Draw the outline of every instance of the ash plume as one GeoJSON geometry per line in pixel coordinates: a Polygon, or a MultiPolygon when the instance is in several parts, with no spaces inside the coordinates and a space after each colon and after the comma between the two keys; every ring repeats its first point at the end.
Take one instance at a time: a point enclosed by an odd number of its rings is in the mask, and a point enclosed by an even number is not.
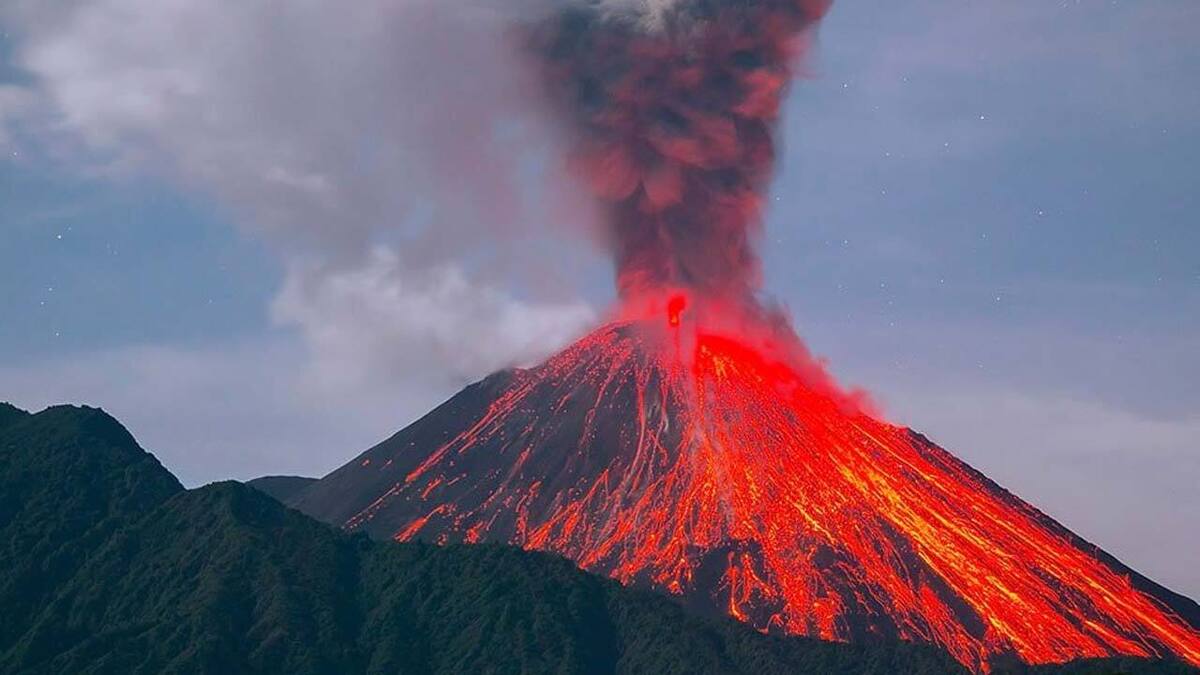
{"type": "Polygon", "coordinates": [[[706,3],[651,0],[367,0],[348,13],[336,3],[245,4],[230,0],[104,0],[68,4],[15,0],[0,7],[0,23],[15,36],[14,61],[29,83],[7,93],[6,121],[22,110],[19,142],[93,174],[161,176],[183,189],[211,197],[231,218],[265,241],[282,262],[284,280],[271,307],[274,321],[298,332],[310,350],[310,378],[321,391],[391,391],[400,380],[435,396],[488,371],[550,354],[597,318],[578,271],[594,261],[576,242],[597,230],[616,261],[621,292],[683,285],[709,294],[752,295],[760,276],[753,243],[763,189],[772,169],[774,118],[806,31],[824,7],[810,0],[706,3]],[[566,154],[587,181],[566,180],[552,160],[566,154]]]}
{"type": "Polygon", "coordinates": [[[760,263],[753,244],[760,227],[763,195],[775,162],[775,127],[782,99],[812,27],[828,8],[828,0],[684,0],[670,3],[607,3],[568,6],[531,28],[529,45],[541,68],[552,105],[568,128],[574,168],[603,209],[605,242],[613,254],[619,291],[623,297],[660,287],[684,287],[710,296],[750,298],[760,285],[760,263]]]}

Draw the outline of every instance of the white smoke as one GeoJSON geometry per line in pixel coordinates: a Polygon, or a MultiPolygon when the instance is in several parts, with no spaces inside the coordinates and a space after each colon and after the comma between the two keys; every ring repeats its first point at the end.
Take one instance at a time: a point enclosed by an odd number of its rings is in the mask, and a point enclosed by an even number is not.
{"type": "Polygon", "coordinates": [[[418,361],[425,372],[444,370],[465,378],[552,350],[590,321],[593,314],[552,267],[564,258],[529,249],[529,240],[543,241],[550,224],[561,233],[565,212],[577,219],[587,210],[558,208],[572,203],[572,187],[537,159],[557,156],[530,100],[535,98],[509,43],[508,17],[484,5],[420,0],[245,2],[237,0],[98,0],[54,3],[8,0],[0,10],[0,20],[15,40],[14,60],[31,84],[0,90],[0,145],[6,118],[20,117],[42,148],[69,162],[87,162],[89,170],[154,173],[220,200],[248,230],[267,239],[286,260],[287,277],[273,315],[308,336],[319,381],[333,370],[389,378],[409,377],[418,361]]]}
{"type": "Polygon", "coordinates": [[[326,386],[348,389],[397,377],[451,378],[460,382],[511,364],[525,365],[543,356],[547,345],[562,345],[578,336],[578,330],[594,321],[594,312],[585,303],[539,304],[524,302],[496,288],[471,282],[457,265],[447,264],[415,272],[404,265],[392,250],[382,247],[375,249],[364,266],[334,272],[297,264],[272,309],[277,319],[300,326],[319,357],[311,374],[326,386]]]}

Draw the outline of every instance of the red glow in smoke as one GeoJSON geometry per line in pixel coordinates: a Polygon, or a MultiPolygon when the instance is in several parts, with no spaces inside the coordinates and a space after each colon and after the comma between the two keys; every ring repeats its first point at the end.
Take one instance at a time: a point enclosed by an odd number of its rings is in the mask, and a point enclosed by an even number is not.
{"type": "Polygon", "coordinates": [[[681,320],[681,316],[687,305],[686,297],[682,295],[674,295],[668,300],[667,307],[668,324],[673,327],[679,327],[681,320]]]}
{"type": "Polygon", "coordinates": [[[553,106],[564,120],[573,145],[573,166],[605,212],[605,236],[611,248],[621,295],[672,287],[692,288],[706,295],[751,296],[760,284],[759,260],[753,245],[760,228],[763,191],[773,171],[775,158],[774,128],[794,63],[805,49],[807,32],[828,8],[826,0],[777,0],[737,1],[681,0],[651,29],[638,17],[615,17],[595,8],[573,7],[531,29],[530,47],[542,70],[553,106]]]}

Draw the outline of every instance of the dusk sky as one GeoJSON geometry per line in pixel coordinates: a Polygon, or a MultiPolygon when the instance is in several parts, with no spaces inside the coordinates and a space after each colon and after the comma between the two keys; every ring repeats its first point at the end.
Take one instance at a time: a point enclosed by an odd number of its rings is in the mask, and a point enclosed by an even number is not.
{"type": "MultiPolygon", "coordinates": [[[[7,1],[0,13],[0,398],[31,410],[66,401],[104,407],[188,485],[268,474],[323,475],[489,371],[546,355],[598,321],[613,296],[610,266],[586,234],[590,214],[563,171],[556,134],[528,101],[526,74],[508,53],[506,28],[519,12],[502,3],[396,1],[260,3],[206,0],[7,1]]],[[[914,428],[1132,567],[1177,591],[1200,598],[1200,97],[1200,3],[1182,1],[844,2],[835,2],[787,105],[781,163],[762,242],[769,295],[789,309],[800,333],[842,381],[872,391],[889,420],[914,428]]]]}

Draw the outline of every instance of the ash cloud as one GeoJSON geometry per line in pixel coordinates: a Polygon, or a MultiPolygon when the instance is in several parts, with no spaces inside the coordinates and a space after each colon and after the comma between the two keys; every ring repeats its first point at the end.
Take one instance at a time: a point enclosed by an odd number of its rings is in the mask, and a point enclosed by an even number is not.
{"type": "Polygon", "coordinates": [[[622,295],[664,287],[685,287],[711,295],[740,298],[752,296],[760,285],[761,270],[754,242],[761,226],[762,197],[775,165],[775,126],[794,64],[806,49],[808,32],[828,8],[826,0],[685,0],[669,3],[609,3],[568,6],[530,28],[529,43],[555,109],[567,128],[575,171],[601,206],[605,241],[611,250],[622,295]]]}
{"type": "Polygon", "coordinates": [[[848,411],[880,414],[878,407],[863,390],[844,390],[801,340],[781,307],[761,294],[761,263],[757,249],[765,194],[776,165],[776,129],[786,91],[810,45],[813,29],[829,8],[829,0],[677,0],[673,2],[612,2],[568,5],[527,27],[525,43],[546,89],[549,107],[563,126],[574,172],[599,206],[601,239],[612,255],[623,313],[668,316],[672,325],[679,325],[679,312],[666,309],[661,296],[682,293],[702,301],[687,310],[690,322],[711,331],[731,333],[793,366],[804,383],[842,403],[848,411]]]}

